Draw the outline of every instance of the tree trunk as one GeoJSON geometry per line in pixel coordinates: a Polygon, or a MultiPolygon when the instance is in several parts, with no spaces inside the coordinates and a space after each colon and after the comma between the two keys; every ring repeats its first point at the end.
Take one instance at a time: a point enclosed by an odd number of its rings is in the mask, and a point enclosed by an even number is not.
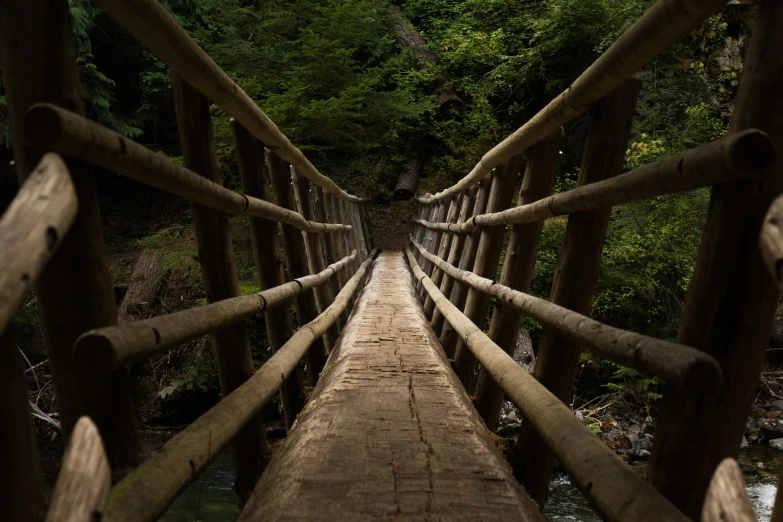
{"type": "Polygon", "coordinates": [[[422,154],[408,161],[408,170],[401,174],[396,185],[394,193],[395,199],[406,200],[413,197],[419,176],[421,172],[423,161],[422,154]]]}
{"type": "Polygon", "coordinates": [[[118,323],[121,324],[148,317],[152,303],[162,283],[162,257],[152,254],[145,251],[141,253],[137,259],[126,293],[118,312],[118,323]]]}

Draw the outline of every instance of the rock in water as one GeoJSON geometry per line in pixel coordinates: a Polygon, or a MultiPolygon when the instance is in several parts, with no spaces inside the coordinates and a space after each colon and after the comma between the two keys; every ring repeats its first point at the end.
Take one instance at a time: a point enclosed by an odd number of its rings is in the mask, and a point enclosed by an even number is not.
{"type": "Polygon", "coordinates": [[[773,439],[768,442],[768,445],[773,448],[779,450],[783,450],[783,438],[776,438],[778,439],[773,439]]]}

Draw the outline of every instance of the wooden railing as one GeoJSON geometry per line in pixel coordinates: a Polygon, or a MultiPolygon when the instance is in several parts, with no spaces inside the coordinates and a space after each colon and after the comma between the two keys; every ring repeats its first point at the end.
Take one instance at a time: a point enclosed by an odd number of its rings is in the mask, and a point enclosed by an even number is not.
{"type": "Polygon", "coordinates": [[[533,499],[543,507],[556,457],[605,520],[668,520],[699,519],[711,474],[725,457],[736,457],[761,367],[783,275],[783,206],[778,199],[765,219],[766,210],[783,190],[781,147],[783,143],[783,9],[780,2],[762,0],[740,84],[729,136],[626,173],[621,172],[640,82],[635,73],[725,2],[662,0],[655,4],[562,94],[501,143],[488,152],[466,177],[439,193],[416,198],[420,204],[408,256],[428,318],[465,387],[474,397],[477,408],[491,430],[496,426],[504,394],[521,410],[524,418],[522,432],[511,454],[515,473],[533,499]],[[714,187],[695,273],[686,301],[676,344],[607,326],[589,317],[612,206],[710,186],[714,187]],[[621,464],[568,410],[582,347],[613,362],[659,377],[666,383],[646,483],[621,464]],[[552,195],[562,125],[592,107],[592,120],[576,189],[552,195]],[[528,295],[544,220],[567,214],[568,223],[549,301],[528,295]],[[544,326],[534,379],[511,359],[524,313],[544,326]],[[511,208],[511,194],[520,169],[520,153],[529,150],[517,207],[511,208]],[[506,228],[511,227],[500,280],[495,281],[506,228]],[[496,301],[487,336],[482,332],[491,298],[496,301]]]}
{"type": "Polygon", "coordinates": [[[370,200],[347,194],[309,162],[234,82],[197,45],[157,1],[98,2],[103,8],[169,66],[184,162],[183,167],[83,116],[66,2],[14,1],[0,3],[0,49],[19,176],[26,183],[0,222],[0,336],[3,354],[1,379],[14,398],[13,417],[2,421],[3,454],[14,457],[0,472],[1,484],[25,497],[0,509],[10,520],[33,521],[43,509],[43,493],[30,426],[25,379],[17,363],[11,320],[25,296],[36,282],[60,418],[66,434],[74,433],[47,520],[64,520],[79,513],[102,512],[102,520],[155,520],[230,442],[240,505],[245,502],[266,462],[266,438],[259,412],[279,391],[286,426],[290,428],[304,401],[299,362],[304,359],[307,378],[314,385],[355,295],[366,278],[375,252],[364,205],[370,200]],[[95,192],[92,166],[116,172],[190,201],[208,305],[118,326],[95,192]],[[223,399],[112,488],[106,462],[120,475],[140,461],[140,448],[126,383],[125,364],[146,359],[208,333],[213,336],[223,399]],[[230,113],[243,194],[224,188],[217,161],[208,99],[230,113]],[[247,215],[261,292],[248,295],[240,293],[228,222],[231,212],[247,215]],[[264,313],[272,356],[261,368],[254,369],[244,319],[264,313]],[[296,331],[285,304],[296,301],[296,331]],[[20,51],[9,42],[41,41],[20,51]],[[278,231],[290,280],[285,283],[278,231]]]}

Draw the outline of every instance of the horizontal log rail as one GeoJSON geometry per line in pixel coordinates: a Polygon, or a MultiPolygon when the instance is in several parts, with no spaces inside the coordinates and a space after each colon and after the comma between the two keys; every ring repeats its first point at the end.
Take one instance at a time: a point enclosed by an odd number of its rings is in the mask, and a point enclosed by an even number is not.
{"type": "Polygon", "coordinates": [[[496,283],[491,280],[457,268],[429,252],[411,237],[411,242],[423,256],[456,280],[460,281],[535,319],[543,325],[576,342],[581,344],[595,354],[622,365],[651,374],[669,383],[689,390],[694,393],[702,395],[715,389],[721,383],[721,370],[714,358],[698,350],[678,344],[649,337],[609,326],[550,302],[496,283]]]}
{"type": "Polygon", "coordinates": [[[405,249],[415,280],[420,281],[446,319],[452,325],[481,364],[505,392],[507,396],[521,411],[525,418],[529,420],[570,475],[582,493],[591,503],[604,520],[612,522],[631,521],[676,521],[685,522],[689,519],[679,511],[636,472],[630,468],[584,426],[573,414],[569,408],[523,369],[447,299],[421,269],[410,249],[405,249]]]}
{"type": "Polygon", "coordinates": [[[0,307],[0,335],[2,335],[27,294],[52,256],[76,217],[78,207],[77,196],[66,165],[57,154],[45,154],[0,219],[0,307]]]}
{"type": "Polygon", "coordinates": [[[774,157],[774,146],[771,139],[764,131],[749,129],[683,152],[603,181],[589,184],[556,194],[532,203],[499,212],[479,215],[459,224],[433,223],[421,220],[415,221],[426,228],[461,234],[469,233],[479,226],[494,226],[535,222],[562,215],[608,207],[733,181],[757,174],[770,165],[774,157]]]}
{"type": "MultiPolygon", "coordinates": [[[[471,172],[453,185],[429,198],[416,198],[419,203],[432,203],[455,195],[479,181],[493,168],[500,165],[513,156],[521,153],[585,111],[606,96],[666,49],[694,29],[706,18],[724,6],[726,0],[658,0],[564,91],[520,128],[485,154],[471,172]]],[[[124,3],[119,0],[107,3],[124,3]]]]}
{"type": "Polygon", "coordinates": [[[192,171],[139,144],[129,140],[93,121],[69,111],[50,104],[37,104],[30,108],[25,117],[25,136],[31,143],[44,148],[54,150],[64,155],[78,158],[205,206],[228,213],[238,213],[288,224],[302,231],[313,233],[352,230],[350,225],[322,223],[307,220],[298,213],[260,199],[239,194],[192,171]]]}
{"type": "Polygon", "coordinates": [[[763,259],[773,277],[777,283],[779,288],[783,291],[783,196],[780,196],[771,203],[763,224],[759,242],[763,259]]]}
{"type": "Polygon", "coordinates": [[[74,348],[74,357],[90,366],[119,367],[134,361],[144,360],[188,341],[219,330],[280,305],[302,293],[323,284],[355,259],[358,255],[355,249],[350,255],[329,266],[317,274],[306,276],[257,293],[226,299],[202,306],[144,320],[87,331],[77,341],[74,348]]]}
{"type": "Polygon", "coordinates": [[[378,250],[374,250],[345,285],[329,307],[315,319],[302,327],[247,381],[164,445],[160,452],[149,458],[113,488],[102,521],[108,522],[155,521],[181,491],[197,478],[248,421],[254,417],[273,397],[316,339],[320,338],[336,320],[359,287],[378,250]]]}
{"type": "Polygon", "coordinates": [[[320,173],[298,148],[294,146],[261,109],[211,58],[176,21],[157,0],[96,0],[99,7],[118,24],[201,93],[235,119],[255,137],[282,159],[294,166],[304,177],[345,201],[361,203],[370,200],[347,194],[329,178],[320,173]]]}

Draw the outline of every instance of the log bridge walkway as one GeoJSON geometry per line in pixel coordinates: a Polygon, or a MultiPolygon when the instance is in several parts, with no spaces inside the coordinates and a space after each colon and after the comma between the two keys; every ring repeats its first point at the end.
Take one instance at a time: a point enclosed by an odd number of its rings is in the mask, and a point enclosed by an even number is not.
{"type": "MultiPolygon", "coordinates": [[[[20,190],[0,222],[0,521],[153,521],[225,448],[230,448],[241,520],[540,520],[556,459],[602,518],[611,521],[755,521],[735,459],[761,368],[783,278],[783,1],[760,0],[728,136],[629,172],[621,171],[640,84],[636,72],[722,7],[726,0],[658,0],[562,94],[484,156],[468,175],[444,191],[419,197],[416,223],[406,252],[377,250],[365,199],[349,194],[323,175],[155,0],[95,0],[106,13],[168,66],[184,161],[181,166],[85,117],[66,0],[0,0],[0,59],[20,190]],[[712,186],[710,206],[676,341],[660,340],[604,325],[588,317],[612,206],[712,186]],[[118,325],[94,179],[113,171],[190,201],[208,305],[118,325]],[[568,408],[581,349],[666,382],[647,477],[628,468],[568,408]],[[154,454],[142,452],[125,368],[205,335],[212,336],[223,399],[154,454]],[[24,374],[11,321],[24,298],[35,287],[62,429],[70,441],[50,500],[44,495],[24,374]],[[589,109],[591,121],[577,188],[552,195],[562,126],[589,109]],[[569,219],[549,300],[528,294],[544,220],[565,214],[569,219]],[[261,292],[241,295],[227,215],[247,215],[261,292]],[[215,151],[211,103],[230,115],[243,193],[224,188],[215,151]],[[523,314],[545,327],[534,376],[510,358],[523,314]],[[523,412],[523,432],[501,455],[492,436],[504,396],[523,412]],[[263,313],[273,357],[255,369],[244,319],[263,313]],[[277,399],[290,435],[271,456],[260,411],[277,399]],[[511,196],[521,174],[521,191],[514,207],[511,196]],[[487,326],[490,299],[496,303],[487,326]]],[[[772,518],[783,522],[783,500],[778,498],[772,518]]]]}

